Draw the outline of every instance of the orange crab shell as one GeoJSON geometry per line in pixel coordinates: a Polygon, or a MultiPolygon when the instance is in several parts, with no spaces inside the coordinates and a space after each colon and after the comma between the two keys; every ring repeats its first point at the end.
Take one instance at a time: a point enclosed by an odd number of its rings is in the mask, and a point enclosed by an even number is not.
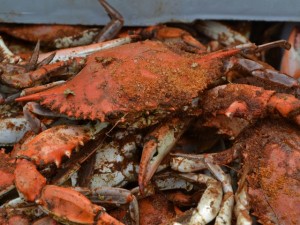
{"type": "Polygon", "coordinates": [[[13,185],[14,176],[13,174],[15,167],[15,163],[13,159],[9,155],[5,153],[3,149],[0,149],[0,178],[1,176],[0,183],[0,194],[3,193],[5,193],[10,186],[13,185]]]}
{"type": "MultiPolygon", "coordinates": [[[[175,52],[165,45],[159,42],[149,41],[144,41],[125,45],[95,53],[88,58],[87,65],[76,77],[65,84],[39,93],[19,98],[17,101],[40,101],[41,104],[53,110],[78,118],[99,119],[103,121],[111,117],[118,116],[126,114],[127,120],[131,115],[136,117],[138,112],[142,113],[148,110],[174,111],[186,106],[190,106],[194,98],[202,91],[212,84],[222,76],[223,62],[218,58],[216,52],[212,58],[209,54],[202,58],[199,55],[188,53],[178,50],[175,52]]],[[[233,50],[232,54],[236,54],[238,50],[233,50]]]]}
{"type": "Polygon", "coordinates": [[[249,130],[241,139],[245,138],[242,148],[246,150],[244,153],[245,159],[244,167],[247,172],[248,191],[250,198],[250,205],[252,206],[254,213],[262,224],[300,224],[300,219],[299,215],[300,207],[300,199],[299,190],[300,182],[298,178],[300,170],[299,166],[300,158],[300,133],[298,128],[283,122],[266,121],[257,125],[254,130],[249,130]]]}

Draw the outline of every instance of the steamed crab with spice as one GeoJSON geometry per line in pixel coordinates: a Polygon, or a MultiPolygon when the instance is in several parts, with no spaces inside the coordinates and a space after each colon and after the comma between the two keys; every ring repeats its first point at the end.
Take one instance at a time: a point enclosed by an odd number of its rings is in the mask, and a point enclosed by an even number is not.
{"type": "MultiPolygon", "coordinates": [[[[135,129],[156,125],[145,139],[139,171],[139,185],[142,193],[161,161],[170,150],[194,118],[202,115],[204,111],[211,110],[211,114],[222,114],[228,117],[240,117],[251,123],[272,113],[277,113],[299,125],[300,121],[299,111],[300,102],[295,96],[288,94],[283,94],[257,87],[243,84],[229,84],[219,87],[228,73],[235,69],[243,73],[247,72],[259,78],[263,78],[278,85],[286,86],[297,91],[300,86],[296,80],[261,64],[243,57],[244,54],[256,53],[269,46],[256,46],[252,44],[242,45],[210,53],[196,54],[179,49],[172,45],[168,46],[156,41],[145,41],[124,45],[92,54],[87,60],[86,65],[80,73],[70,80],[56,87],[16,99],[19,102],[35,101],[40,103],[43,107],[31,103],[26,107],[32,111],[25,114],[34,119],[32,112],[47,113],[46,108],[61,115],[80,119],[101,120],[102,126],[95,127],[97,131],[101,130],[108,122],[114,126],[120,126],[135,129]],[[210,108],[200,104],[207,92],[213,92],[215,96],[213,100],[223,99],[227,104],[218,104],[218,109],[210,108]]],[[[61,221],[88,224],[121,224],[111,217],[99,206],[91,204],[85,197],[72,189],[49,185],[37,169],[44,164],[55,163],[59,166],[64,155],[70,156],[74,148],[92,138],[94,133],[88,125],[83,126],[63,125],[46,130],[23,145],[17,156],[17,163],[15,173],[15,183],[18,190],[27,201],[34,201],[50,214],[61,221]],[[68,202],[72,214],[60,203],[64,201],[68,202]],[[56,144],[48,144],[49,141],[56,144]]],[[[287,42],[278,42],[275,46],[282,45],[287,46],[287,42]]],[[[42,128],[39,122],[38,128],[42,128]]]]}

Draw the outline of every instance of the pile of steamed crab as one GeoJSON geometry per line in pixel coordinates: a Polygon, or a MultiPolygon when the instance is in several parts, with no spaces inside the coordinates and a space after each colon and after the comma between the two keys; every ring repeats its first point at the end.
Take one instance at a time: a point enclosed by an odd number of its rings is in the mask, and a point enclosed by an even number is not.
{"type": "MultiPolygon", "coordinates": [[[[165,25],[158,25],[146,28],[121,29],[123,24],[123,16],[103,0],[99,1],[113,20],[103,29],[78,27],[70,29],[64,26],[52,26],[51,29],[67,29],[71,33],[51,30],[51,35],[64,33],[65,37],[35,36],[23,27],[2,26],[0,30],[24,39],[29,37],[38,43],[30,55],[13,53],[4,40],[0,39],[0,143],[1,147],[0,156],[0,224],[7,224],[175,224],[203,225],[201,224],[300,224],[300,166],[300,87],[298,77],[288,69],[294,62],[297,49],[295,33],[288,41],[280,40],[257,45],[251,42],[245,34],[216,21],[198,21],[191,25],[198,31],[165,25]],[[274,48],[286,50],[281,72],[263,60],[265,53],[274,48]],[[41,49],[50,47],[56,50],[41,53],[41,49]]],[[[33,33],[39,34],[40,26],[33,26],[33,33]]]]}

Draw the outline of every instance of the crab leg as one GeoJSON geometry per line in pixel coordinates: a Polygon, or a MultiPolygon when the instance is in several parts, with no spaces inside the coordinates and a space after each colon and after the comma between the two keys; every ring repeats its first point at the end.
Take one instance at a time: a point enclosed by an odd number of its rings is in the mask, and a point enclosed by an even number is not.
{"type": "Polygon", "coordinates": [[[24,96],[32,94],[46,90],[47,90],[53,87],[57,86],[66,82],[67,81],[62,80],[60,81],[58,81],[50,83],[44,85],[40,85],[35,87],[30,88],[26,88],[21,91],[20,96],[24,96]]]}
{"type": "Polygon", "coordinates": [[[300,125],[300,117],[299,113],[300,105],[300,100],[292,95],[281,93],[275,93],[274,91],[266,90],[262,88],[243,84],[229,84],[225,85],[219,86],[208,91],[203,95],[202,104],[204,110],[204,114],[212,116],[221,115],[231,118],[237,117],[250,122],[265,116],[266,115],[278,114],[285,118],[291,119],[296,122],[296,124],[300,125]],[[212,99],[214,100],[212,105],[212,99]]]}
{"type": "Polygon", "coordinates": [[[12,145],[18,142],[23,136],[26,132],[30,130],[30,126],[26,118],[22,116],[14,116],[16,117],[11,117],[0,119],[0,134],[1,132],[0,138],[0,142],[1,146],[12,145]]]}
{"type": "Polygon", "coordinates": [[[123,25],[124,21],[122,15],[115,9],[111,6],[104,0],[99,0],[100,3],[107,13],[111,19],[111,21],[99,32],[99,28],[92,28],[79,33],[79,34],[71,36],[55,39],[53,44],[57,48],[65,48],[85,45],[94,42],[92,41],[101,42],[106,41],[111,39],[115,37],[119,32],[123,25]]]}
{"type": "Polygon", "coordinates": [[[129,36],[108,41],[84,46],[82,46],[71,48],[59,50],[42,54],[40,54],[39,58],[39,62],[48,57],[52,54],[55,53],[55,55],[52,61],[52,62],[61,61],[66,61],[73,58],[80,57],[85,57],[95,52],[115,47],[130,43],[137,39],[137,35],[132,35],[130,36],[129,36]]]}
{"type": "Polygon", "coordinates": [[[180,189],[184,189],[188,191],[192,190],[194,186],[192,183],[181,177],[178,177],[177,174],[167,172],[162,174],[156,175],[153,178],[153,182],[155,186],[159,188],[159,190],[165,190],[180,189]]]}
{"type": "Polygon", "coordinates": [[[296,79],[271,68],[266,70],[265,66],[257,62],[247,59],[239,58],[235,58],[230,60],[230,62],[227,67],[227,71],[231,70],[236,66],[240,66],[244,69],[251,73],[253,76],[267,80],[268,80],[276,84],[281,84],[287,87],[299,87],[299,83],[296,79]]]}
{"type": "Polygon", "coordinates": [[[21,58],[19,56],[15,56],[9,49],[4,42],[1,36],[0,37],[0,53],[1,57],[0,58],[3,58],[4,61],[8,61],[10,63],[15,63],[21,61],[21,58]]]}
{"type": "Polygon", "coordinates": [[[237,219],[237,225],[250,225],[252,224],[252,220],[249,214],[250,214],[249,212],[250,204],[247,198],[247,192],[245,184],[235,195],[236,204],[234,208],[235,215],[237,219]]]}
{"type": "Polygon", "coordinates": [[[213,163],[219,165],[224,165],[229,163],[233,161],[233,159],[237,157],[237,151],[234,149],[229,149],[218,153],[205,154],[197,155],[192,154],[172,153],[171,156],[172,156],[170,164],[172,169],[177,171],[184,172],[194,172],[202,170],[207,169],[207,164],[206,166],[205,159],[207,158],[211,158],[213,159],[213,163]]]}
{"type": "Polygon", "coordinates": [[[152,39],[159,40],[165,42],[173,42],[177,43],[183,42],[188,45],[192,46],[202,51],[206,51],[206,47],[196,39],[189,33],[186,31],[182,29],[174,27],[168,27],[164,25],[154,25],[156,26],[152,26],[145,28],[139,29],[135,31],[134,30],[134,34],[140,35],[143,39],[152,39]]]}
{"type": "Polygon", "coordinates": [[[219,182],[212,178],[206,175],[202,174],[179,174],[179,176],[191,182],[195,182],[207,184],[207,188],[203,194],[199,203],[198,204],[197,208],[193,211],[191,218],[188,224],[193,225],[203,225],[208,223],[214,219],[218,213],[219,212],[222,200],[222,186],[219,182]]]}
{"type": "Polygon", "coordinates": [[[184,132],[188,126],[190,119],[187,119],[182,122],[176,118],[169,122],[158,127],[154,131],[147,135],[145,144],[144,144],[139,171],[139,185],[142,193],[143,193],[143,189],[148,183],[158,167],[160,163],[163,159],[169,152],[184,132]]]}
{"type": "Polygon", "coordinates": [[[41,196],[36,202],[41,205],[44,211],[53,216],[62,222],[66,220],[81,224],[104,224],[111,225],[109,224],[119,225],[123,224],[107,214],[105,211],[105,209],[100,206],[92,204],[85,196],[74,190],[69,188],[65,188],[51,185],[46,185],[43,189],[41,196]],[[52,208],[48,208],[49,205],[52,208]],[[67,205],[67,209],[65,208],[67,205]]]}
{"type": "MultiPolygon", "coordinates": [[[[217,153],[213,154],[194,155],[184,154],[177,154],[182,156],[176,158],[175,163],[179,161],[179,165],[171,165],[173,169],[186,172],[206,169],[208,168],[213,175],[222,183],[224,195],[220,211],[219,212],[215,224],[231,224],[232,210],[233,210],[234,200],[233,190],[231,185],[231,181],[230,177],[223,172],[220,166],[216,165],[218,158],[222,158],[223,156],[227,157],[228,151],[226,152],[221,152],[222,156],[219,155],[217,153]],[[181,164],[184,162],[184,165],[181,164]]],[[[229,152],[232,157],[235,157],[230,149],[229,152]]],[[[226,160],[225,164],[229,162],[226,160]]],[[[174,163],[174,158],[173,161],[174,163]]]]}
{"type": "Polygon", "coordinates": [[[42,123],[40,119],[35,115],[38,115],[52,117],[59,117],[57,116],[65,117],[65,115],[61,115],[57,113],[51,111],[47,109],[46,109],[37,103],[35,102],[28,102],[23,108],[23,112],[24,116],[29,124],[30,127],[33,132],[38,133],[47,129],[46,125],[42,123]]]}
{"type": "MultiPolygon", "coordinates": [[[[91,192],[91,193],[87,195],[91,196],[88,198],[94,203],[99,203],[104,204],[102,203],[115,204],[128,204],[129,202],[129,209],[131,217],[135,223],[137,225],[139,224],[139,211],[138,202],[135,196],[128,190],[122,188],[104,187],[99,187],[87,192],[91,192]]],[[[82,189],[80,188],[74,188],[79,191],[82,189]]]]}
{"type": "Polygon", "coordinates": [[[99,29],[97,28],[90,28],[71,36],[64,37],[55,39],[51,45],[52,45],[57,49],[69,48],[74,47],[86,45],[93,43],[93,42],[95,39],[95,38],[99,33],[99,29]]]}
{"type": "Polygon", "coordinates": [[[10,75],[8,74],[3,74],[1,77],[2,81],[6,83],[6,84],[15,88],[25,88],[33,86],[36,82],[51,76],[59,75],[70,72],[75,73],[79,71],[83,66],[85,64],[85,60],[79,59],[73,59],[75,60],[62,61],[47,65],[45,65],[40,68],[36,70],[21,74],[10,75]]]}
{"type": "Polygon", "coordinates": [[[226,46],[234,45],[238,44],[249,43],[249,40],[244,36],[238,32],[233,30],[219,22],[213,21],[208,21],[202,20],[204,21],[197,21],[196,25],[196,29],[200,32],[213,39],[216,40],[222,44],[226,46]]]}
{"type": "Polygon", "coordinates": [[[98,35],[96,38],[97,43],[98,42],[101,42],[109,40],[113,38],[118,34],[122,27],[124,22],[124,20],[121,14],[115,9],[111,6],[104,0],[99,0],[100,3],[104,8],[108,14],[111,19],[111,20],[102,30],[98,35]]]}
{"type": "Polygon", "coordinates": [[[210,158],[205,158],[204,161],[208,168],[218,180],[222,183],[223,189],[224,194],[222,203],[221,208],[216,219],[215,224],[216,225],[224,225],[228,224],[229,225],[231,224],[232,212],[234,204],[234,198],[233,189],[231,184],[231,180],[229,175],[226,175],[220,167],[220,166],[211,163],[212,159],[210,158]]]}

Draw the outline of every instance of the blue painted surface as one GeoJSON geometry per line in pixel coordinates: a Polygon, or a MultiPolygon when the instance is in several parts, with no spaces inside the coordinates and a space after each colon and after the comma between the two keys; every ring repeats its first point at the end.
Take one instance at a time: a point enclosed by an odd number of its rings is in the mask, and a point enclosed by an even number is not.
{"type": "MultiPolygon", "coordinates": [[[[152,25],[160,22],[177,21],[190,22],[196,19],[214,19],[245,20],[282,21],[300,21],[300,1],[298,0],[236,0],[125,0],[107,0],[111,5],[119,10],[125,19],[125,25],[131,25],[135,26],[146,25],[152,25]]],[[[97,0],[4,0],[0,0],[0,21],[12,23],[47,23],[70,24],[103,25],[109,21],[108,17],[97,0]]]]}

